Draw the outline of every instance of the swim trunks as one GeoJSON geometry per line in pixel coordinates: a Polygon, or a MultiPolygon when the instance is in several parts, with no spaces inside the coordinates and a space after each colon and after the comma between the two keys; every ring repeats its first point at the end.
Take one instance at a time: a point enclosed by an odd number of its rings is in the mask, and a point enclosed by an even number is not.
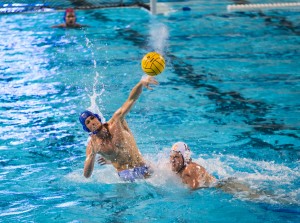
{"type": "Polygon", "coordinates": [[[136,167],[132,169],[129,169],[118,172],[119,177],[123,180],[125,181],[129,181],[134,182],[136,178],[137,179],[143,179],[146,174],[149,174],[149,167],[147,166],[139,166],[141,167],[136,167]]]}

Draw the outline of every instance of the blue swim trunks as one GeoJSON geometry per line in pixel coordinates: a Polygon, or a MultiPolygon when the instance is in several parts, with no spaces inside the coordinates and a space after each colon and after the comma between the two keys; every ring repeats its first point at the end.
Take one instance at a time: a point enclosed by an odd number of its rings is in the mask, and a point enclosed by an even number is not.
{"type": "Polygon", "coordinates": [[[147,166],[139,166],[141,167],[136,167],[132,169],[129,169],[118,172],[119,177],[123,180],[125,181],[129,181],[134,182],[136,178],[137,179],[144,179],[144,176],[147,174],[149,174],[149,167],[147,166]]]}

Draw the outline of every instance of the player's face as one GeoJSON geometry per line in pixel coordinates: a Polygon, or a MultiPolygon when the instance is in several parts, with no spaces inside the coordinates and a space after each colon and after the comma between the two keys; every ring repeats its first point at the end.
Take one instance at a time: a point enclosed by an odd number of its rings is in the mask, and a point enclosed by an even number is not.
{"type": "Polygon", "coordinates": [[[66,14],[65,21],[67,26],[72,26],[74,25],[76,20],[76,16],[75,16],[74,12],[69,12],[66,14]]]}
{"type": "Polygon", "coordinates": [[[172,151],[170,155],[170,161],[172,169],[172,171],[177,172],[181,170],[184,164],[184,161],[182,156],[180,152],[172,151]]]}
{"type": "Polygon", "coordinates": [[[85,120],[85,124],[88,129],[92,132],[96,131],[100,129],[101,129],[102,125],[102,123],[94,116],[90,116],[85,120]]]}

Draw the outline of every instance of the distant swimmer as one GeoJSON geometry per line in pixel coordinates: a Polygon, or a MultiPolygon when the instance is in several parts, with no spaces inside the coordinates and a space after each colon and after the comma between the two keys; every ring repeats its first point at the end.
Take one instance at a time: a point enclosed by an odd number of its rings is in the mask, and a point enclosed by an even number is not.
{"type": "Polygon", "coordinates": [[[52,28],[78,28],[87,27],[87,25],[83,25],[76,23],[76,16],[75,12],[73,8],[69,8],[65,10],[64,18],[63,18],[65,22],[66,23],[64,23],[57,25],[52,26],[52,28]]]}
{"type": "Polygon", "coordinates": [[[136,179],[141,179],[149,177],[151,172],[149,165],[147,165],[138,148],[133,135],[125,119],[125,117],[131,109],[141,94],[144,86],[145,87],[151,90],[150,84],[159,84],[152,76],[148,76],[141,79],[131,91],[128,98],[122,106],[116,111],[108,122],[104,123],[98,115],[86,110],[80,115],[79,119],[85,131],[90,132],[91,139],[90,139],[86,148],[86,159],[84,165],[84,175],[86,178],[90,177],[93,171],[96,157],[96,154],[103,156],[98,159],[98,163],[102,164],[106,162],[105,160],[110,161],[118,173],[119,177],[125,181],[133,181],[136,179]]]}
{"type": "Polygon", "coordinates": [[[174,144],[173,144],[170,155],[170,160],[172,171],[176,173],[181,179],[183,183],[188,185],[191,189],[195,189],[204,187],[208,187],[210,186],[217,181],[215,177],[208,173],[205,168],[198,164],[194,162],[192,162],[190,149],[186,143],[182,142],[178,142],[174,144]]]}

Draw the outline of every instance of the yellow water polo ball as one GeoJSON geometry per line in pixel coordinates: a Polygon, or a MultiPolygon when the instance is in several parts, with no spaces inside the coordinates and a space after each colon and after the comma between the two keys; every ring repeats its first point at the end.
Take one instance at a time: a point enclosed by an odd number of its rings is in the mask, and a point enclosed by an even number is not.
{"type": "Polygon", "coordinates": [[[165,68],[165,61],[163,57],[163,56],[156,52],[150,52],[146,54],[141,61],[141,65],[142,69],[146,74],[151,76],[155,76],[161,73],[162,73],[165,68]]]}

